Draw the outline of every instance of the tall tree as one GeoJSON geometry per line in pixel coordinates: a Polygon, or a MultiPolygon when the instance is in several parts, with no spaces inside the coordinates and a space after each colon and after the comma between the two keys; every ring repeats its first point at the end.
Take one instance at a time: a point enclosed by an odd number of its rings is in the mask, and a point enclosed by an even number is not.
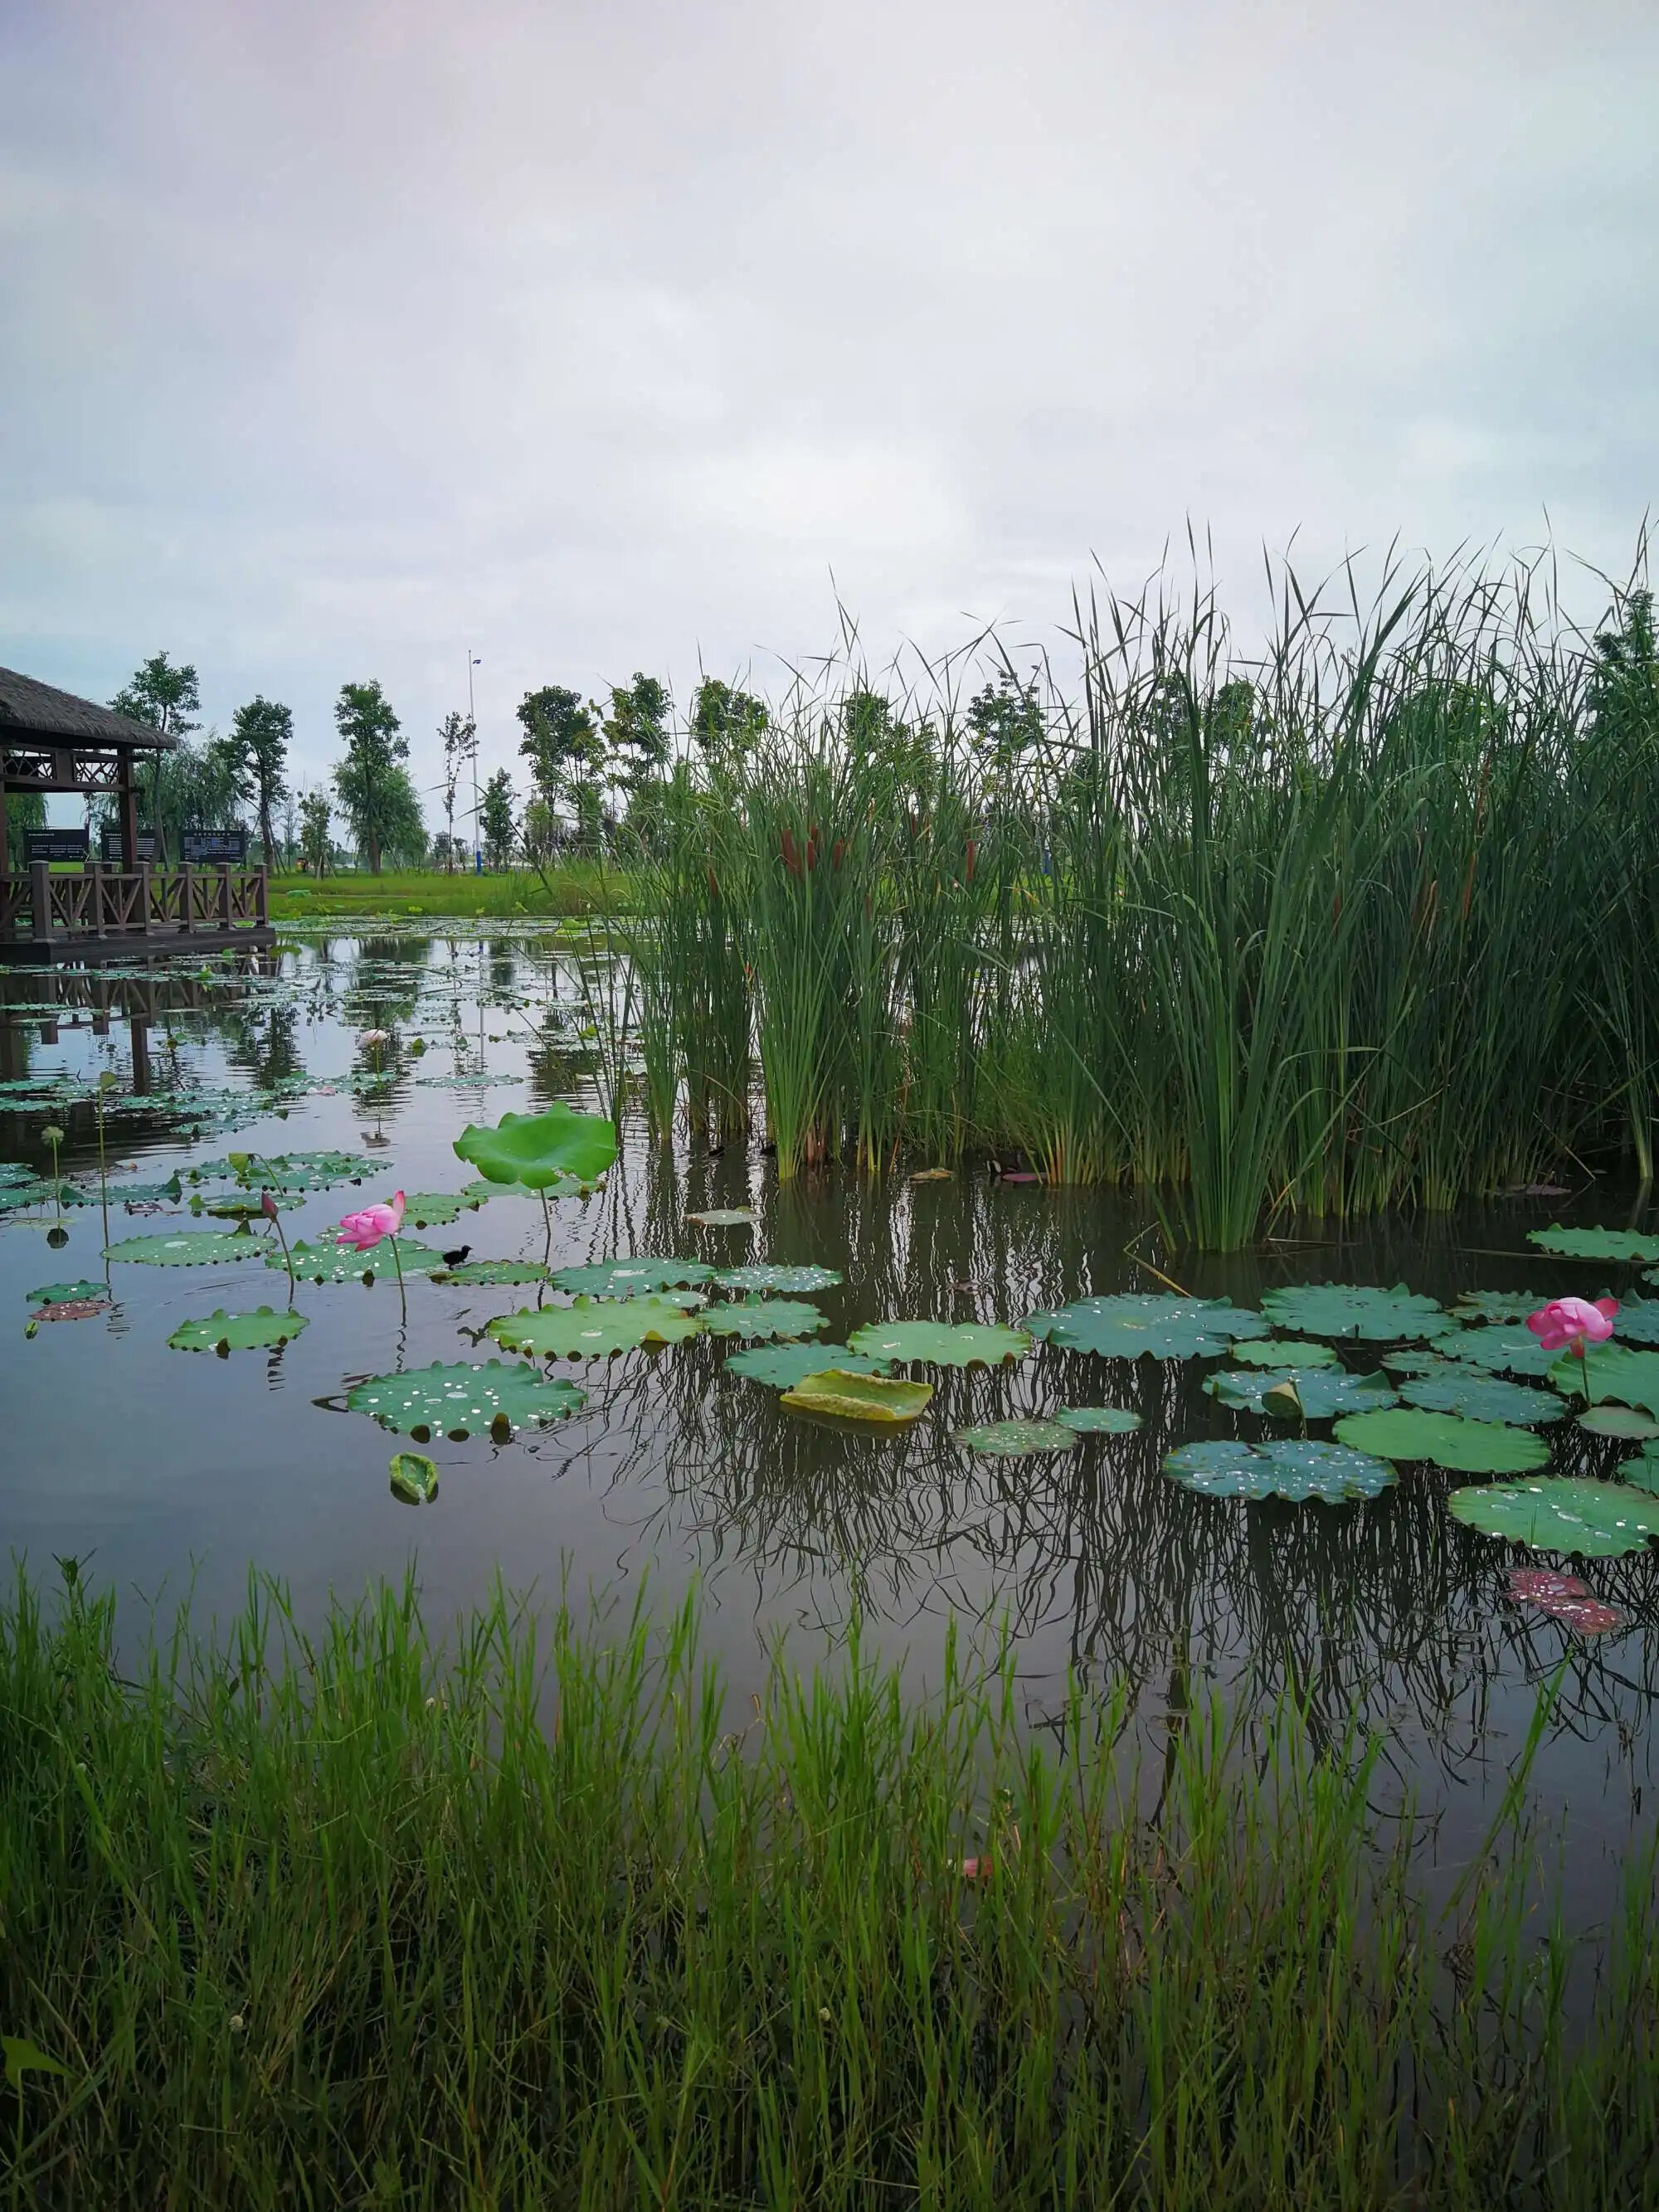
{"type": "Polygon", "coordinates": [[[330,855],[331,803],[325,791],[317,790],[305,793],[299,801],[300,824],[300,851],[301,860],[319,878],[326,874],[330,855]]]}
{"type": "Polygon", "coordinates": [[[499,769],[486,783],[480,799],[480,823],[484,849],[492,867],[504,867],[511,855],[515,833],[513,786],[507,769],[499,769]]]}
{"type": "Polygon", "coordinates": [[[769,713],[763,701],[713,678],[704,678],[695,693],[690,723],[690,735],[711,767],[731,768],[740,766],[769,727],[769,713]]]}
{"type": "MultiPolygon", "coordinates": [[[[198,672],[193,665],[173,664],[165,650],[146,661],[110,702],[112,710],[173,737],[183,738],[200,726],[185,717],[200,711],[198,672]]],[[[157,859],[164,861],[167,856],[162,797],[163,754],[156,752],[152,765],[149,809],[151,828],[157,838],[157,859]]]]}
{"type": "Polygon", "coordinates": [[[453,872],[453,817],[456,797],[468,763],[477,759],[477,732],[474,720],[452,710],[439,726],[438,733],[443,747],[444,766],[443,788],[447,830],[445,857],[447,872],[453,872]]]}
{"type": "Polygon", "coordinates": [[[538,793],[556,812],[567,795],[573,799],[580,834],[590,839],[602,819],[601,790],[605,747],[595,709],[576,691],[560,686],[548,686],[526,696],[515,712],[526,732],[519,750],[531,762],[538,793]]]}
{"type": "Polygon", "coordinates": [[[636,671],[630,685],[611,687],[611,708],[603,725],[603,734],[619,771],[618,779],[631,801],[656,775],[668,757],[671,744],[667,726],[672,702],[666,688],[659,680],[636,671]]]}
{"type": "Polygon", "coordinates": [[[403,815],[404,795],[398,783],[408,784],[399,765],[408,757],[409,746],[397,716],[378,682],[343,684],[335,711],[336,725],[347,747],[345,757],[336,766],[332,775],[341,805],[351,823],[359,848],[368,854],[371,874],[380,874],[382,848],[388,841],[387,831],[403,815]]]}
{"type": "Polygon", "coordinates": [[[271,866],[276,847],[272,820],[273,805],[287,796],[286,765],[293,733],[292,715],[289,707],[258,696],[236,710],[233,719],[233,741],[237,748],[242,795],[256,805],[266,866],[271,866]]]}

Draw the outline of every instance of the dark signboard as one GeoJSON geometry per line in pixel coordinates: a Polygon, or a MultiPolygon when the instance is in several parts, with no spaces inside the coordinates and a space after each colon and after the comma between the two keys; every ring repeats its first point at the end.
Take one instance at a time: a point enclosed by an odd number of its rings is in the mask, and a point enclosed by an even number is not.
{"type": "MultiPolygon", "coordinates": [[[[100,832],[100,854],[102,865],[118,870],[124,864],[121,833],[118,828],[106,825],[100,832]]],[[[156,859],[156,842],[153,831],[139,831],[137,841],[137,857],[139,865],[154,864],[156,859]]]]}
{"type": "Polygon", "coordinates": [[[27,856],[29,862],[84,862],[89,854],[89,836],[85,827],[77,828],[33,830],[27,832],[27,856]]]}
{"type": "Polygon", "coordinates": [[[182,840],[183,860],[187,865],[246,866],[249,833],[245,829],[210,831],[185,831],[182,840]]]}

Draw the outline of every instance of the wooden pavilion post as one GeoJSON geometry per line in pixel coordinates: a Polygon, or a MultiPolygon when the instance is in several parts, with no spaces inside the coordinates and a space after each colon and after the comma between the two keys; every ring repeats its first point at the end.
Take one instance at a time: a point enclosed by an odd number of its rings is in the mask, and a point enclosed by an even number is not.
{"type": "Polygon", "coordinates": [[[137,872],[139,865],[137,839],[137,797],[133,769],[133,756],[130,748],[121,748],[118,756],[118,806],[122,847],[122,869],[128,874],[137,872]]]}

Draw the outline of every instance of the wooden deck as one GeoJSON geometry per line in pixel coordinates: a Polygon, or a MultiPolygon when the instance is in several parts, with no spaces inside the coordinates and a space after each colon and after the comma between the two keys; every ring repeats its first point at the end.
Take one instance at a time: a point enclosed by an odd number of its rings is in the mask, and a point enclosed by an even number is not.
{"type": "Polygon", "coordinates": [[[91,865],[81,872],[61,872],[39,862],[24,874],[0,875],[0,963],[40,964],[63,960],[87,963],[174,951],[216,950],[271,942],[265,870],[188,866],[114,871],[91,865]]]}

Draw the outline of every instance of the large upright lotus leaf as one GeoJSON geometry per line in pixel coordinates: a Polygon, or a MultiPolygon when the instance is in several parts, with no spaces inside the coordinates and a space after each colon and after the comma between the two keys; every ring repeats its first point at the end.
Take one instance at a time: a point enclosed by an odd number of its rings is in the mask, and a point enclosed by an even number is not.
{"type": "Polygon", "coordinates": [[[1403,1284],[1388,1291],[1371,1285],[1328,1284],[1284,1286],[1262,1294],[1262,1312],[1275,1327],[1332,1339],[1360,1339],[1377,1342],[1405,1342],[1437,1337],[1457,1325],[1431,1297],[1410,1292],[1403,1284]]]}
{"type": "Polygon", "coordinates": [[[1554,1358],[1549,1371],[1550,1380],[1565,1395],[1582,1399],[1587,1395],[1592,1401],[1612,1400],[1659,1414],[1659,1351],[1628,1349],[1612,1340],[1590,1346],[1583,1360],[1566,1353],[1554,1358]]]}
{"type": "Polygon", "coordinates": [[[405,1218],[416,1230],[451,1224],[458,1219],[460,1211],[471,1203],[459,1194],[418,1192],[405,1196],[405,1218]]]}
{"type": "Polygon", "coordinates": [[[464,1262],[457,1267],[441,1268],[433,1273],[432,1279],[441,1284],[463,1285],[523,1285],[548,1279],[548,1270],[544,1263],[532,1261],[501,1260],[464,1262]]]}
{"type": "Polygon", "coordinates": [[[1142,1423],[1140,1414],[1129,1409],[1115,1407],[1080,1407],[1058,1409],[1054,1417],[1056,1422],[1080,1434],[1124,1434],[1139,1428],[1142,1423]]]}
{"type": "Polygon", "coordinates": [[[1331,1366],[1339,1363],[1339,1353],[1329,1345],[1315,1340],[1266,1337],[1253,1340],[1239,1340],[1233,1345],[1227,1355],[1250,1367],[1304,1369],[1331,1366]]]}
{"type": "Polygon", "coordinates": [[[1538,1338],[1525,1328],[1491,1327],[1462,1330],[1453,1339],[1442,1340],[1441,1348],[1459,1363],[1479,1366],[1487,1370],[1534,1378],[1547,1376],[1559,1355],[1543,1349],[1538,1338]]]}
{"type": "Polygon", "coordinates": [[[793,1388],[809,1376],[833,1368],[843,1373],[865,1376],[885,1373],[890,1363],[864,1358],[843,1345],[817,1342],[760,1344],[732,1353],[725,1362],[725,1371],[782,1390],[793,1388]]]}
{"type": "Polygon", "coordinates": [[[642,1257],[624,1259],[617,1258],[556,1270],[551,1279],[556,1286],[574,1295],[620,1297],[707,1283],[715,1273],[712,1267],[698,1261],[674,1258],[642,1257]]]}
{"type": "Polygon", "coordinates": [[[1477,1485],[1458,1489],[1447,1501],[1452,1516],[1480,1533],[1546,1550],[1586,1557],[1613,1557],[1642,1550],[1649,1537],[1659,1532],[1659,1500],[1631,1486],[1583,1478],[1551,1478],[1521,1485],[1477,1485]]]}
{"type": "Polygon", "coordinates": [[[829,1418],[889,1425],[904,1425],[915,1419],[933,1400],[932,1385],[884,1376],[858,1374],[830,1368],[808,1376],[784,1394],[781,1404],[792,1410],[829,1418]]]}
{"type": "Polygon", "coordinates": [[[1659,1443],[1647,1442],[1639,1454],[1620,1463],[1620,1473],[1624,1480],[1650,1494],[1659,1495],[1659,1443]]]}
{"type": "Polygon", "coordinates": [[[1266,1336],[1268,1327],[1261,1315],[1220,1301],[1199,1300],[1166,1293],[1106,1295],[1079,1299],[1057,1310],[1028,1315],[1024,1324],[1031,1334],[1063,1349],[1130,1358],[1144,1354],[1161,1359],[1218,1357],[1226,1353],[1234,1340],[1266,1336]]]}
{"type": "Polygon", "coordinates": [[[1412,1406],[1462,1415],[1478,1420],[1529,1427],[1560,1419],[1565,1410],[1560,1398],[1553,1394],[1498,1378],[1481,1368],[1448,1362],[1439,1369],[1401,1383],[1400,1395],[1412,1406]]]}
{"type": "Polygon", "coordinates": [[[54,1304],[107,1299],[110,1293],[104,1282],[79,1278],[73,1281],[54,1283],[34,1287],[26,1293],[27,1301],[32,1304],[54,1304]]]}
{"type": "Polygon", "coordinates": [[[1547,1463],[1549,1444],[1528,1431],[1409,1406],[1344,1417],[1335,1425],[1335,1437],[1353,1448],[1396,1462],[1427,1462],[1457,1472],[1516,1474],[1547,1463]]]}
{"type": "MultiPolygon", "coordinates": [[[[404,1277],[432,1274],[443,1267],[442,1255],[434,1249],[404,1236],[397,1239],[398,1256],[394,1258],[390,1237],[363,1252],[328,1240],[313,1243],[301,1239],[290,1246],[294,1274],[322,1284],[341,1284],[369,1277],[377,1279],[396,1278],[399,1259],[404,1277]]],[[[282,1271],[285,1264],[281,1245],[272,1240],[258,1243],[268,1266],[282,1271]]]]}
{"type": "Polygon", "coordinates": [[[1304,1440],[1275,1439],[1255,1444],[1230,1440],[1195,1442],[1171,1451],[1162,1462],[1164,1474],[1184,1486],[1206,1496],[1260,1500],[1273,1498],[1299,1503],[1312,1499],[1331,1504],[1376,1498],[1395,1481],[1395,1468],[1384,1460],[1340,1445],[1304,1440]]]}
{"type": "Polygon", "coordinates": [[[710,1334],[748,1340],[803,1338],[828,1326],[827,1318],[818,1309],[803,1301],[757,1298],[710,1305],[702,1317],[710,1334]]]}
{"type": "Polygon", "coordinates": [[[1528,1231],[1528,1240],[1552,1255],[1583,1260],[1648,1263],[1659,1261],[1659,1235],[1598,1227],[1565,1228],[1558,1224],[1546,1229],[1528,1231]]]}
{"type": "Polygon", "coordinates": [[[1078,1432],[1071,1426],[1049,1419],[1014,1419],[963,1428],[954,1432],[953,1441],[969,1449],[984,1455],[1005,1457],[1021,1456],[1077,1449],[1078,1432]]]}
{"type": "Polygon", "coordinates": [[[108,1260],[151,1265],[191,1267],[240,1261],[264,1254],[264,1240],[230,1232],[194,1231],[128,1239],[106,1248],[104,1256],[108,1260]]]}
{"type": "Polygon", "coordinates": [[[574,1178],[591,1184],[611,1167],[616,1158],[617,1139],[613,1124],[603,1117],[580,1114],[557,1101],[537,1115],[507,1113],[495,1127],[470,1124],[453,1145],[454,1152],[492,1183],[520,1183],[540,1192],[551,1189],[574,1178]]]}
{"type": "Polygon", "coordinates": [[[1527,1292],[1502,1292],[1479,1291],[1461,1292],[1454,1310],[1454,1317],[1461,1322],[1508,1323],[1524,1322],[1527,1317],[1547,1303],[1547,1294],[1527,1292]]]}
{"type": "Polygon", "coordinates": [[[1293,1388],[1304,1415],[1309,1420],[1322,1420],[1340,1414],[1394,1405],[1397,1395],[1382,1374],[1354,1375],[1340,1367],[1316,1366],[1257,1370],[1221,1370],[1211,1376],[1202,1387],[1225,1406],[1257,1413],[1279,1411],[1263,1403],[1266,1392],[1293,1388]]]}
{"type": "Polygon", "coordinates": [[[579,1300],[570,1306],[526,1310],[491,1322],[488,1333],[504,1347],[539,1356],[580,1358],[606,1358],[649,1344],[680,1343],[702,1332],[705,1317],[700,1313],[690,1312],[662,1297],[645,1296],[632,1298],[598,1301],[579,1300]]]}
{"type": "Polygon", "coordinates": [[[977,1323],[952,1324],[931,1321],[874,1322],[851,1333],[848,1341],[854,1351],[877,1359],[907,1364],[917,1361],[961,1368],[976,1364],[992,1366],[1027,1355],[1032,1347],[1030,1336],[1023,1330],[977,1323]]]}
{"type": "Polygon", "coordinates": [[[167,1339],[169,1348],[200,1352],[277,1348],[297,1336],[307,1325],[307,1316],[264,1306],[251,1313],[232,1315],[221,1309],[205,1318],[184,1322],[167,1339]]]}
{"type": "Polygon", "coordinates": [[[482,1364],[433,1363],[429,1367],[371,1378],[350,1389],[346,1402],[354,1410],[369,1413],[385,1427],[424,1443],[437,1433],[458,1441],[487,1431],[496,1442],[504,1442],[514,1429],[533,1425],[545,1425],[574,1414],[586,1404],[587,1394],[572,1382],[546,1378],[538,1369],[522,1362],[504,1363],[492,1359],[482,1364]]]}
{"type": "Polygon", "coordinates": [[[793,1295],[807,1294],[839,1285],[843,1278],[836,1271],[812,1264],[763,1263],[722,1269],[713,1277],[717,1286],[725,1290],[793,1295]]]}

